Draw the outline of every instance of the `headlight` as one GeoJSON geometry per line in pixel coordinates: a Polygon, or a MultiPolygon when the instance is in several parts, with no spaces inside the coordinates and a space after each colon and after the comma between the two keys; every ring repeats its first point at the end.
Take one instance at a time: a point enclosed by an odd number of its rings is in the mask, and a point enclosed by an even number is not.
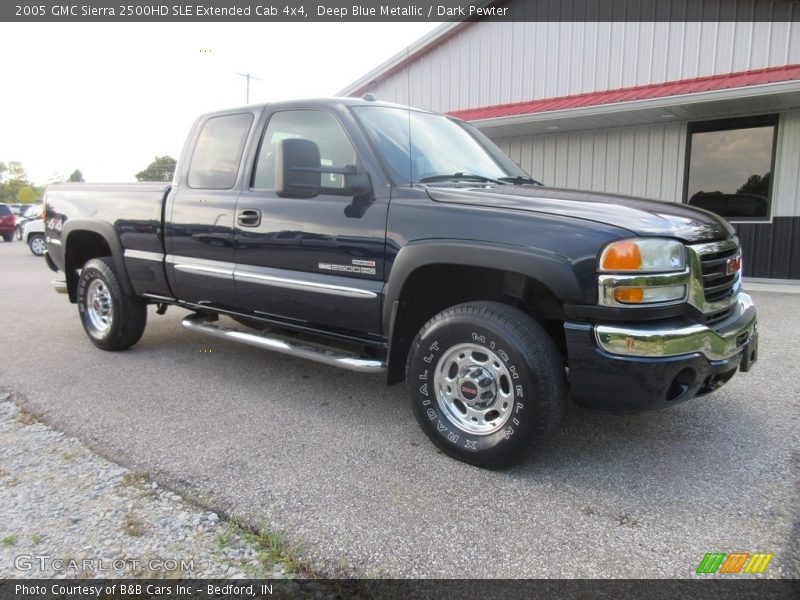
{"type": "Polygon", "coordinates": [[[678,240],[654,238],[640,238],[617,241],[607,246],[602,253],[600,261],[600,270],[604,272],[660,272],[679,271],[684,269],[686,265],[686,253],[685,246],[678,240]]]}
{"type": "Polygon", "coordinates": [[[684,245],[677,240],[656,238],[637,238],[618,241],[608,245],[601,254],[599,265],[599,303],[606,306],[623,307],[649,306],[680,303],[686,300],[689,281],[689,270],[686,265],[686,250],[684,245]]]}

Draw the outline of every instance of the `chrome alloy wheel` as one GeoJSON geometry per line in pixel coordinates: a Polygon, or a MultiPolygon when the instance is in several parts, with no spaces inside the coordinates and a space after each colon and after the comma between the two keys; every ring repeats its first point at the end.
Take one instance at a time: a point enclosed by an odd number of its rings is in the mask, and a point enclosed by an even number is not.
{"type": "Polygon", "coordinates": [[[438,361],[434,373],[434,386],[439,407],[459,429],[468,433],[479,435],[487,435],[495,432],[502,428],[512,415],[514,404],[514,392],[511,375],[501,359],[489,349],[475,344],[468,343],[451,347],[438,361]]]}
{"type": "Polygon", "coordinates": [[[113,314],[113,306],[110,292],[105,282],[99,279],[95,279],[90,285],[86,295],[86,314],[93,328],[100,332],[104,332],[110,328],[112,324],[113,314]]]}

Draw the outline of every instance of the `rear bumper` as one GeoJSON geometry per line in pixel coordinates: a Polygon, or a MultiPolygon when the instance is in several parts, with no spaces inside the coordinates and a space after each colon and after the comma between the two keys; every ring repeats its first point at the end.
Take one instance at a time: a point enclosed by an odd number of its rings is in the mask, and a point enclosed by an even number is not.
{"type": "Polygon", "coordinates": [[[739,294],[736,310],[726,321],[712,328],[701,324],[657,325],[628,325],[565,323],[572,399],[578,404],[599,409],[624,412],[659,408],[682,402],[718,389],[740,369],[746,372],[757,357],[758,334],[755,308],[748,294],[739,294]]]}

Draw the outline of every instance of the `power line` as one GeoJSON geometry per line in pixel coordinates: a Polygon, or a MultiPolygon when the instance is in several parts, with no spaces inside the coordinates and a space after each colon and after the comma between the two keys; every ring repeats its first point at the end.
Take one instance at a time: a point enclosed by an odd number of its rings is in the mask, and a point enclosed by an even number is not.
{"type": "Polygon", "coordinates": [[[248,73],[237,73],[235,74],[246,78],[246,103],[249,104],[250,102],[250,80],[252,79],[260,81],[264,81],[263,80],[248,73]]]}

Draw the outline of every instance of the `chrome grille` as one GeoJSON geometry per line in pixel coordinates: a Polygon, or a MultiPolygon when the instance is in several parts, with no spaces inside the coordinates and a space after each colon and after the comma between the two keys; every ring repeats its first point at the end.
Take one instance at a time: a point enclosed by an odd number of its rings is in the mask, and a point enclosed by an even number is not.
{"type": "Polygon", "coordinates": [[[731,275],[727,274],[728,261],[740,254],[738,239],[734,237],[724,241],[688,246],[692,273],[692,282],[689,301],[703,313],[707,324],[723,321],[732,313],[741,284],[741,270],[731,275]]]}
{"type": "Polygon", "coordinates": [[[739,246],[718,252],[701,255],[704,295],[706,302],[717,302],[733,295],[739,276],[739,272],[727,276],[726,270],[729,259],[739,255],[739,246]]]}

